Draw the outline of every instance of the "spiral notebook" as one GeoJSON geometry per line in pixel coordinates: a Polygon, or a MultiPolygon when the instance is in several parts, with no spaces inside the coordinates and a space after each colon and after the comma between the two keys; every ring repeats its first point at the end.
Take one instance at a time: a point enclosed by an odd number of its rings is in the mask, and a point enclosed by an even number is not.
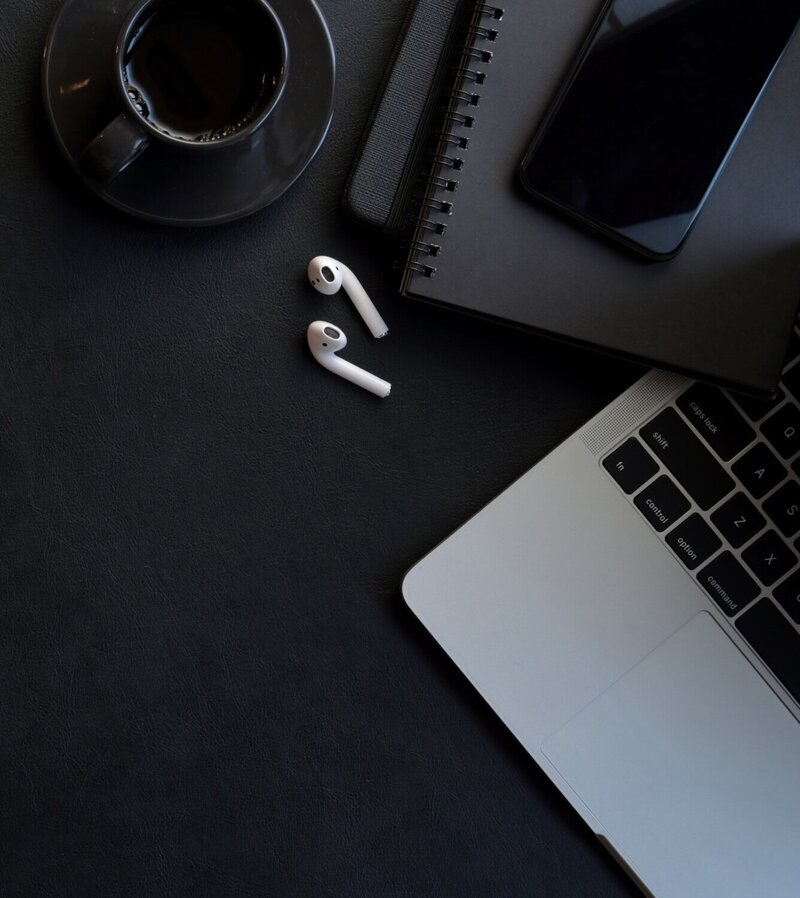
{"type": "Polygon", "coordinates": [[[428,149],[435,162],[425,183],[402,286],[403,294],[743,390],[769,393],[776,388],[800,296],[800,107],[796,100],[796,86],[800,81],[800,41],[794,40],[765,92],[741,140],[679,257],[664,263],[642,264],[531,203],[516,186],[516,173],[523,154],[603,5],[597,0],[508,0],[502,9],[479,2],[471,7],[466,44],[457,50],[443,127],[428,149]]]}

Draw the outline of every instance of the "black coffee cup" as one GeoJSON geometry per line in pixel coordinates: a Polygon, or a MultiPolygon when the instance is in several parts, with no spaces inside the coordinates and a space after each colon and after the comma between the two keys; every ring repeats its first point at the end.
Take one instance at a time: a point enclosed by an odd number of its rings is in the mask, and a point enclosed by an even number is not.
{"type": "Polygon", "coordinates": [[[281,98],[288,71],[288,48],[284,30],[272,7],[264,0],[140,0],[128,14],[118,36],[115,57],[115,78],[123,111],[85,148],[80,161],[86,171],[98,180],[109,182],[131,164],[153,140],[192,152],[211,152],[251,136],[265,121],[281,98]]]}

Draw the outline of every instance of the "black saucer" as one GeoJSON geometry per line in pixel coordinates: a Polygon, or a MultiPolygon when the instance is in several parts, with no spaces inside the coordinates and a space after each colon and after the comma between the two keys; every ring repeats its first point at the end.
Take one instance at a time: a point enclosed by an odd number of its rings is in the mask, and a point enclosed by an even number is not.
{"type": "Polygon", "coordinates": [[[67,159],[85,182],[104,199],[128,213],[155,222],[178,225],[209,225],[231,221],[257,211],[277,199],[297,180],[321,147],[332,119],[335,83],[335,59],[330,33],[315,0],[269,0],[285,28],[290,54],[288,77],[282,98],[263,126],[247,140],[199,154],[155,143],[108,185],[93,180],[80,170],[78,159],[89,142],[121,111],[115,88],[113,59],[117,34],[134,0],[66,0],[52,26],[46,42],[42,73],[44,101],[56,137],[67,159]]]}

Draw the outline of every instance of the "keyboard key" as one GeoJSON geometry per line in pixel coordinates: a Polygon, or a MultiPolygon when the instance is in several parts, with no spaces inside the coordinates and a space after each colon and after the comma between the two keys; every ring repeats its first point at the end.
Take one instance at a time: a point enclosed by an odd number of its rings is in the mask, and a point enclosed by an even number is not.
{"type": "Polygon", "coordinates": [[[696,383],[676,401],[678,406],[701,436],[723,461],[728,461],[743,450],[755,437],[755,432],[740,413],[719,389],[700,383],[696,383]]]}
{"type": "Polygon", "coordinates": [[[790,576],[774,589],[774,597],[798,625],[800,625],[800,569],[790,576]]]}
{"type": "Polygon", "coordinates": [[[743,485],[756,499],[760,499],[786,478],[786,470],[771,450],[763,443],[758,443],[733,465],[732,469],[743,485]]]}
{"type": "Polygon", "coordinates": [[[761,425],[762,432],[783,459],[787,459],[795,455],[800,449],[800,410],[794,404],[786,404],[761,425]]]}
{"type": "Polygon", "coordinates": [[[729,394],[744,412],[753,422],[757,422],[763,419],[768,414],[775,409],[780,402],[786,397],[782,390],[778,390],[775,396],[766,399],[756,398],[736,393],[729,394]]]}
{"type": "Polygon", "coordinates": [[[771,586],[787,574],[797,563],[797,557],[775,531],[769,530],[759,538],[743,552],[742,557],[747,565],[765,586],[771,586]]]}
{"type": "Polygon", "coordinates": [[[686,513],[690,507],[690,503],[667,476],[662,476],[636,496],[634,503],[658,532],[664,531],[686,513]]]}
{"type": "Polygon", "coordinates": [[[603,461],[603,465],[627,495],[631,495],[653,477],[658,472],[658,465],[637,439],[631,438],[603,461]]]}
{"type": "Polygon", "coordinates": [[[793,538],[800,530],[800,484],[795,480],[790,480],[765,502],[763,506],[765,512],[785,537],[793,538]]]}
{"type": "Polygon", "coordinates": [[[694,570],[710,558],[722,545],[721,541],[706,523],[699,514],[693,514],[671,531],[666,540],[681,560],[689,570],[694,570]]]}
{"type": "Polygon", "coordinates": [[[760,590],[757,584],[732,554],[727,551],[718,556],[697,575],[700,584],[729,617],[734,616],[758,597],[760,590]]]}
{"type": "Polygon", "coordinates": [[[734,482],[684,422],[676,410],[669,407],[641,429],[640,433],[644,441],[658,458],[673,474],[686,491],[703,510],[709,510],[734,488],[734,482]]]}
{"type": "Polygon", "coordinates": [[[800,635],[769,599],[763,599],[736,622],[737,628],[770,670],[783,685],[796,701],[800,702],[800,635]]]}
{"type": "Polygon", "coordinates": [[[746,544],[766,526],[766,520],[744,493],[738,492],[713,513],[711,517],[712,521],[732,547],[737,549],[746,544]]]}

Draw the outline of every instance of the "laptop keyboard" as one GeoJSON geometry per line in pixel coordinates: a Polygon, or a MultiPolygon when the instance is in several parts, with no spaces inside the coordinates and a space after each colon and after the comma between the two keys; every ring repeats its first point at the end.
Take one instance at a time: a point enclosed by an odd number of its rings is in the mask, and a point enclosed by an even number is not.
{"type": "Polygon", "coordinates": [[[661,538],[796,701],[800,703],[800,397],[800,339],[796,334],[779,392],[770,400],[753,399],[696,382],[602,460],[605,469],[661,538]]]}

